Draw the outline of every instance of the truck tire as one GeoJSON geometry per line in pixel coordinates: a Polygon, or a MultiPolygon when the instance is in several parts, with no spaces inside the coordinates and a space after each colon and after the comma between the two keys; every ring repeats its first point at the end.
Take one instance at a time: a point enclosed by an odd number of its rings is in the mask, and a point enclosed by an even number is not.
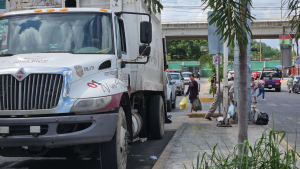
{"type": "Polygon", "coordinates": [[[172,111],[172,104],[171,100],[167,100],[167,111],[170,112],[172,111]]]}
{"type": "Polygon", "coordinates": [[[176,109],[176,96],[173,104],[172,102],[172,109],[176,109]]]}
{"type": "Polygon", "coordinates": [[[136,105],[136,109],[138,110],[138,113],[141,117],[143,122],[142,129],[139,135],[140,138],[147,138],[148,136],[147,121],[147,113],[145,107],[145,102],[146,102],[144,98],[143,100],[141,100],[139,104],[136,105]]]}
{"type": "Polygon", "coordinates": [[[103,143],[100,143],[100,151],[99,149],[100,155],[100,163],[101,169],[126,169],[127,161],[127,153],[128,145],[127,136],[128,136],[126,119],[125,114],[122,107],[120,107],[119,110],[119,116],[116,130],[114,135],[111,141],[103,143]]]}
{"type": "Polygon", "coordinates": [[[150,104],[150,134],[152,139],[162,139],[164,135],[164,126],[165,120],[164,103],[162,97],[159,95],[155,95],[151,97],[150,104]]]}

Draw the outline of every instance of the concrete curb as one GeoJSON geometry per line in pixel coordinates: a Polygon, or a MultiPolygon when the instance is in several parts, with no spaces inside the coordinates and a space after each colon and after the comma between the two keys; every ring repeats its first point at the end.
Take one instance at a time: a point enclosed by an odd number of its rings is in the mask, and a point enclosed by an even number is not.
{"type": "MultiPolygon", "coordinates": [[[[207,114],[201,114],[203,113],[199,114],[193,113],[194,114],[189,114],[189,118],[194,118],[203,117],[207,114]]],[[[219,117],[219,114],[218,113],[214,113],[211,117],[219,117]]],[[[223,114],[220,115],[223,117],[223,114]]]]}
{"type": "Polygon", "coordinates": [[[187,126],[187,123],[183,123],[176,132],[173,137],[167,145],[158,159],[154,165],[152,169],[163,169],[166,164],[168,159],[171,154],[173,146],[174,147],[178,147],[177,144],[183,132],[187,126]]]}

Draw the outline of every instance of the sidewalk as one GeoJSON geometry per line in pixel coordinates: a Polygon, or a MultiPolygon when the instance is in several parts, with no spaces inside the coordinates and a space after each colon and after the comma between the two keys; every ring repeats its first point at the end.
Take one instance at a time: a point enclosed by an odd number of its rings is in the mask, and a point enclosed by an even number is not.
{"type": "MultiPolygon", "coordinates": [[[[183,118],[184,121],[171,140],[163,152],[154,166],[153,169],[180,169],[184,168],[184,163],[187,168],[192,168],[192,164],[197,162],[197,157],[198,153],[203,154],[200,152],[206,152],[210,155],[212,149],[218,142],[218,146],[224,154],[228,153],[228,150],[232,151],[237,142],[238,138],[238,125],[236,124],[232,125],[232,127],[226,127],[224,128],[215,126],[218,124],[213,118],[213,121],[209,121],[203,118],[183,118]]],[[[264,126],[251,124],[248,127],[248,139],[251,145],[254,145],[255,141],[260,138],[263,132],[268,126],[264,126]]],[[[284,149],[281,145],[281,149],[284,150],[284,149]]]]}

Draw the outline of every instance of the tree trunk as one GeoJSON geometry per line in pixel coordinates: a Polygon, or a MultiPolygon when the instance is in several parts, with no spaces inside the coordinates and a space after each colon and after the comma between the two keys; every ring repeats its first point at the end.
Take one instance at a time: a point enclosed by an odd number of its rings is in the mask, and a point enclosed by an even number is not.
{"type": "MultiPolygon", "coordinates": [[[[247,47],[240,45],[239,66],[239,73],[238,92],[238,103],[237,101],[238,107],[238,143],[241,144],[245,141],[243,140],[248,140],[248,135],[247,131],[248,127],[247,120],[247,79],[248,81],[247,74],[247,47]]],[[[239,156],[241,155],[243,146],[238,146],[238,152],[239,156]]]]}

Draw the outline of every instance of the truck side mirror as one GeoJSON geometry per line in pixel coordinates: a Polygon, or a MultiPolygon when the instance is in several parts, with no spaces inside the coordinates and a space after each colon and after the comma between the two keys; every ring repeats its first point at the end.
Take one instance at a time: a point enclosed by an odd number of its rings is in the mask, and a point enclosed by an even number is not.
{"type": "Polygon", "coordinates": [[[146,21],[142,21],[141,23],[140,21],[140,42],[143,43],[150,44],[152,41],[152,24],[150,22],[146,21]]]}
{"type": "Polygon", "coordinates": [[[139,49],[139,53],[140,55],[149,57],[151,51],[151,47],[147,45],[143,44],[144,45],[140,45],[139,49]]]}

